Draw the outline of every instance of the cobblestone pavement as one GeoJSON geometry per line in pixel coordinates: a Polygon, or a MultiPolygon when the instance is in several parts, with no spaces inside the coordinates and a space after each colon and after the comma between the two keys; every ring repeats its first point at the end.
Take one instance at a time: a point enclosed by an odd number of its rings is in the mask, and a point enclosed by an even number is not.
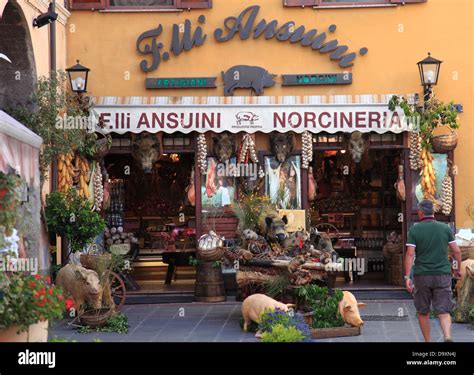
{"type": "MultiPolygon", "coordinates": [[[[81,342],[89,342],[98,339],[104,342],[255,342],[254,333],[244,333],[239,326],[239,320],[241,316],[241,304],[237,302],[226,302],[215,304],[207,304],[191,303],[187,304],[133,305],[125,306],[122,311],[128,316],[130,327],[128,334],[108,333],[95,333],[81,334],[68,324],[69,320],[64,320],[53,325],[50,329],[50,338],[54,337],[81,342]]],[[[366,321],[360,336],[318,340],[314,342],[422,342],[423,338],[419,329],[414,308],[412,301],[386,301],[380,302],[366,301],[367,307],[361,310],[362,318],[366,317],[366,321]]],[[[474,342],[474,331],[464,324],[453,324],[453,337],[455,342],[474,342]]],[[[437,319],[431,319],[432,341],[443,341],[442,333],[437,319]]]]}

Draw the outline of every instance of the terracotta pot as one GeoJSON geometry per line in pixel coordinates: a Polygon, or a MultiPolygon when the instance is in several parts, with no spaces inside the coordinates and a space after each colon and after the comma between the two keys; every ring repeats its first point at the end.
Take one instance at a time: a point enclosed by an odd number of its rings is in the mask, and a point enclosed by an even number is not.
{"type": "Polygon", "coordinates": [[[0,331],[0,342],[28,342],[28,332],[23,332],[17,333],[18,327],[15,325],[4,330],[0,331]]]}
{"type": "Polygon", "coordinates": [[[43,321],[45,322],[39,322],[30,326],[28,332],[28,342],[47,342],[48,340],[48,321],[43,321]]]}
{"type": "Polygon", "coordinates": [[[29,327],[28,331],[17,333],[18,329],[16,325],[10,327],[0,332],[0,342],[47,342],[48,336],[48,321],[45,321],[34,324],[29,327]]]}

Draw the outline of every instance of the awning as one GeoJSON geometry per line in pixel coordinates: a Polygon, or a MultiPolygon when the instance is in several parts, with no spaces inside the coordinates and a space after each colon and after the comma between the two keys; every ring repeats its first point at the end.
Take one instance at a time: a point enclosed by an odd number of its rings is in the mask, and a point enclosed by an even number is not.
{"type": "MultiPolygon", "coordinates": [[[[400,133],[409,130],[408,122],[400,108],[393,112],[388,109],[388,102],[392,94],[382,95],[300,96],[273,97],[269,96],[239,97],[99,97],[94,99],[96,115],[102,118],[105,125],[103,133],[125,133],[156,132],[172,133],[176,132],[189,133],[195,131],[200,133],[229,131],[233,133],[244,132],[250,133],[261,132],[267,133],[275,131],[301,133],[306,130],[314,133],[325,132],[331,133],[342,132],[353,132],[400,133]]],[[[406,95],[413,101],[414,95],[406,95]]]]}
{"type": "Polygon", "coordinates": [[[34,186],[39,186],[40,182],[39,159],[39,153],[42,142],[42,138],[13,118],[4,112],[0,110],[0,170],[3,172],[8,172],[9,167],[15,168],[18,173],[29,183],[33,182],[34,186]]]}

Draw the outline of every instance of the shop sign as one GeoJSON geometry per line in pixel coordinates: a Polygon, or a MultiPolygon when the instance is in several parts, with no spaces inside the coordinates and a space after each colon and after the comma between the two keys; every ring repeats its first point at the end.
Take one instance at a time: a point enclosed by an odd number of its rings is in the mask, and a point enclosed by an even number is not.
{"type": "Polygon", "coordinates": [[[282,75],[283,80],[282,85],[285,86],[298,86],[321,85],[333,85],[352,84],[352,73],[345,73],[339,74],[333,73],[335,74],[299,74],[293,75],[287,74],[282,75]]]}
{"type": "MultiPolygon", "coordinates": [[[[304,25],[298,25],[293,20],[281,24],[276,20],[259,19],[260,6],[254,5],[245,9],[238,15],[225,18],[223,26],[213,30],[214,41],[222,43],[230,41],[238,36],[242,40],[263,38],[267,40],[275,39],[279,41],[301,46],[322,54],[326,54],[331,60],[336,61],[341,68],[352,67],[357,56],[357,52],[350,52],[348,46],[339,44],[338,40],[328,35],[335,33],[337,26],[333,24],[327,27],[325,32],[323,27],[306,29],[304,25]]],[[[160,40],[164,30],[163,25],[143,32],[136,41],[136,48],[138,52],[151,58],[142,60],[140,66],[142,71],[148,73],[158,69],[162,61],[168,61],[172,56],[177,56],[183,52],[189,51],[196,47],[204,45],[208,39],[208,35],[205,30],[206,19],[204,15],[200,15],[197,20],[198,26],[194,27],[188,18],[182,25],[174,23],[172,27],[171,44],[167,49],[160,40]]],[[[369,51],[365,46],[358,50],[360,55],[364,55],[369,51]]],[[[242,55],[246,53],[243,48],[242,55]]]]}
{"type": "Polygon", "coordinates": [[[165,77],[161,78],[146,78],[146,89],[184,89],[191,88],[189,89],[206,88],[215,88],[216,86],[215,82],[217,77],[165,77]]]}
{"type": "Polygon", "coordinates": [[[94,110],[96,115],[101,117],[105,126],[104,132],[126,133],[157,132],[171,133],[176,132],[189,133],[195,131],[202,133],[209,131],[218,132],[228,131],[235,133],[243,131],[248,133],[261,132],[268,133],[273,131],[286,132],[291,131],[299,133],[307,130],[314,133],[323,132],[333,133],[358,131],[363,133],[370,132],[382,133],[389,132],[398,133],[409,130],[408,120],[400,108],[393,112],[388,109],[386,104],[360,105],[277,105],[247,104],[238,105],[231,104],[227,105],[177,105],[143,106],[96,106],[94,110]]]}

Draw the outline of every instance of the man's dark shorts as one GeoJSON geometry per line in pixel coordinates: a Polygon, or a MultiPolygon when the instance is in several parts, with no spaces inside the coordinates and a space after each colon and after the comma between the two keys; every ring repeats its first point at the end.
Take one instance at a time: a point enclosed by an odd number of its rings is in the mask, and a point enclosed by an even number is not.
{"type": "Polygon", "coordinates": [[[451,285],[452,275],[414,275],[414,302],[417,312],[421,314],[429,314],[431,303],[436,314],[443,314],[450,313],[454,306],[452,295],[451,285]]]}

